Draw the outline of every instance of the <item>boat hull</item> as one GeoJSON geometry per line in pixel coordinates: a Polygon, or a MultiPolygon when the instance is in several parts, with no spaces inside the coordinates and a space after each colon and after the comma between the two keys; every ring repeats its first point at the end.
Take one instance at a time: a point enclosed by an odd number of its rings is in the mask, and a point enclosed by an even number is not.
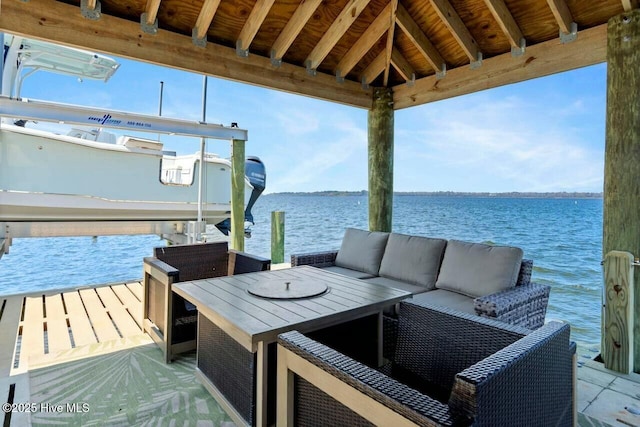
{"type": "MultiPolygon", "coordinates": [[[[196,220],[198,209],[198,176],[200,163],[196,154],[188,156],[171,156],[159,150],[91,141],[13,126],[3,125],[0,133],[0,221],[94,221],[143,220],[196,220]]],[[[231,183],[231,166],[229,160],[208,156],[204,163],[203,219],[209,224],[216,224],[230,216],[231,183]]],[[[245,204],[249,199],[253,188],[247,179],[245,186],[245,204]]]]}
{"type": "MultiPolygon", "coordinates": [[[[0,221],[113,221],[136,220],[182,220],[189,221],[197,219],[197,203],[176,203],[156,201],[133,201],[100,199],[95,197],[58,194],[43,194],[0,191],[0,221]]],[[[203,206],[203,218],[209,224],[217,224],[230,216],[230,204],[214,204],[208,203],[203,206]]]]}

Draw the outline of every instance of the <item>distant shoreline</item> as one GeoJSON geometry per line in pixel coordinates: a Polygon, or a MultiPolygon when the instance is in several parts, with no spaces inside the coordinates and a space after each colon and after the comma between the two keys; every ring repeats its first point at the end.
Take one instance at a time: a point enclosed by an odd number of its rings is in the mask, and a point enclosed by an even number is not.
{"type": "MultiPolygon", "coordinates": [[[[441,197],[470,197],[503,198],[545,198],[568,199],[603,199],[603,193],[591,192],[494,192],[464,192],[442,191],[434,192],[394,192],[394,196],[418,196],[441,197]]],[[[364,190],[358,191],[330,191],[306,192],[282,192],[265,194],[265,196],[274,195],[303,196],[367,196],[368,192],[364,190]]]]}

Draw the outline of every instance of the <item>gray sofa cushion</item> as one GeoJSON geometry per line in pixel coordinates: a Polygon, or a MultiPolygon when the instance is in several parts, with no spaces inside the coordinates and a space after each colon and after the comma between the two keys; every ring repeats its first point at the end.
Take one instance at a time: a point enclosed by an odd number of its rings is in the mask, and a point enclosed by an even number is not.
{"type": "Polygon", "coordinates": [[[404,290],[413,293],[413,294],[418,293],[425,292],[426,290],[424,287],[415,285],[402,281],[387,278],[383,277],[374,277],[372,278],[368,278],[366,281],[370,283],[373,283],[385,286],[404,290]]]}
{"type": "Polygon", "coordinates": [[[433,304],[450,308],[454,310],[476,315],[474,307],[474,298],[454,292],[442,289],[437,289],[432,291],[421,293],[413,296],[411,301],[420,302],[426,302],[433,304]]]}
{"type": "Polygon", "coordinates": [[[380,264],[388,238],[389,233],[379,232],[372,232],[351,228],[347,228],[344,235],[341,247],[337,255],[335,263],[336,266],[360,271],[374,275],[378,275],[380,264]]]}
{"type": "Polygon", "coordinates": [[[519,271],[523,253],[520,248],[472,243],[450,240],[447,245],[436,285],[437,288],[451,290],[468,296],[475,297],[489,295],[515,286],[519,271]]]}
{"type": "Polygon", "coordinates": [[[330,266],[328,267],[323,267],[322,269],[343,275],[359,279],[366,279],[375,277],[377,276],[360,271],[342,267],[334,266],[330,266]]]}
{"type": "Polygon", "coordinates": [[[422,287],[426,290],[434,289],[443,254],[447,241],[443,239],[439,239],[390,233],[380,266],[379,275],[388,278],[398,280],[422,287]]]}

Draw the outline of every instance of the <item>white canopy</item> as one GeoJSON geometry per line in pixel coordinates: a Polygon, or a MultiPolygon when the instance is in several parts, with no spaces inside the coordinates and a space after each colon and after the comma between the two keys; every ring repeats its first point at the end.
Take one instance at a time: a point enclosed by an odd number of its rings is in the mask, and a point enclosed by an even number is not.
{"type": "Polygon", "coordinates": [[[106,81],[114,74],[120,64],[110,57],[83,50],[53,44],[41,41],[5,35],[5,59],[3,75],[3,95],[19,97],[21,83],[26,77],[34,72],[43,70],[55,73],[68,75],[84,79],[85,78],[106,81]]]}

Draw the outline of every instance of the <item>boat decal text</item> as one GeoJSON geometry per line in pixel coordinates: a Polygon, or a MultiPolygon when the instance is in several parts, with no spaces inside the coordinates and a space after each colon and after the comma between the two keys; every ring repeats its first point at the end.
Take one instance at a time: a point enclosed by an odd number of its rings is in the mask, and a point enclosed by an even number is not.
{"type": "Polygon", "coordinates": [[[122,121],[118,119],[113,119],[111,115],[109,114],[104,114],[102,117],[90,116],[88,118],[89,121],[97,122],[101,124],[102,125],[119,125],[122,121]]]}

